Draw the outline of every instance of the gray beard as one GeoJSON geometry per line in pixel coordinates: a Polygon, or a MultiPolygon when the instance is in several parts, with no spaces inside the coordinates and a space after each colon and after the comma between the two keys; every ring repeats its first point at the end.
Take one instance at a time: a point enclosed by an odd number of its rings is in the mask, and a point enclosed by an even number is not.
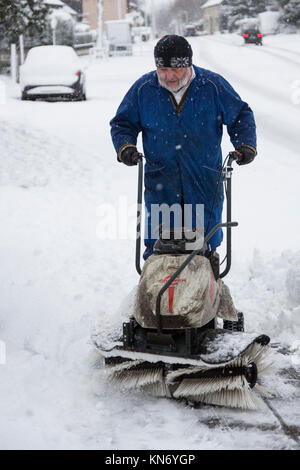
{"type": "Polygon", "coordinates": [[[173,92],[177,92],[182,88],[186,86],[189,82],[192,75],[192,74],[187,73],[191,70],[189,69],[188,68],[185,77],[179,81],[179,84],[177,89],[167,86],[165,82],[160,80],[158,73],[157,74],[158,80],[160,85],[168,90],[168,91],[173,92]]]}

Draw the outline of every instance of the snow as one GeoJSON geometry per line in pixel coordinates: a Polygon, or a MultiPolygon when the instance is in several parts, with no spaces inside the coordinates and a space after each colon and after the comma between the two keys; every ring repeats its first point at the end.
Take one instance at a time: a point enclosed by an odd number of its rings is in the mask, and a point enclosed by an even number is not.
{"type": "Polygon", "coordinates": [[[76,33],[85,33],[90,31],[90,26],[88,24],[84,23],[76,23],[75,25],[75,29],[76,33]]]}
{"type": "Polygon", "coordinates": [[[204,4],[201,8],[206,8],[219,5],[221,4],[223,0],[209,0],[205,3],[204,4]]]}
{"type": "Polygon", "coordinates": [[[279,21],[280,13],[276,11],[267,11],[263,12],[258,14],[258,15],[260,27],[261,32],[264,34],[273,34],[277,30],[279,23],[279,21]]]}
{"type": "Polygon", "coordinates": [[[66,6],[62,9],[54,9],[50,14],[50,18],[59,21],[59,20],[63,22],[68,22],[71,20],[74,24],[75,26],[75,23],[72,17],[72,12],[69,11],[67,6],[66,6]]]}
{"type": "MultiPolygon", "coordinates": [[[[294,449],[294,442],[283,434],[274,416],[266,412],[243,412],[210,407],[192,409],[166,399],[153,398],[138,391],[125,393],[107,386],[103,369],[92,369],[93,349],[90,337],[95,328],[112,325],[122,317],[120,307],[139,281],[134,266],[134,240],[128,238],[100,240],[98,236],[103,223],[99,215],[104,203],[116,208],[121,196],[125,196],[129,207],[135,207],[137,171],[117,163],[110,139],[109,123],[122,97],[135,79],[153,68],[152,43],[138,44],[132,57],[119,57],[92,62],[90,58],[81,58],[83,65],[87,65],[87,102],[21,102],[19,88],[6,77],[0,77],[7,91],[6,103],[0,105],[0,203],[1,237],[0,248],[1,270],[0,340],[6,343],[7,364],[0,364],[0,440],[2,449],[294,449]]],[[[245,313],[247,333],[269,334],[274,342],[293,346],[295,355],[281,360],[288,365],[299,363],[300,300],[299,129],[300,108],[293,97],[293,86],[299,78],[300,35],[281,35],[264,38],[264,47],[245,46],[238,35],[215,35],[189,39],[193,47],[195,64],[209,68],[225,76],[254,110],[258,124],[259,154],[254,163],[245,167],[235,167],[233,175],[233,217],[240,223],[233,233],[233,266],[226,282],[231,288],[236,306],[245,313]]],[[[299,427],[299,415],[295,411],[295,388],[276,376],[267,379],[267,386],[274,389],[286,421],[299,427]]],[[[134,209],[128,212],[128,232],[135,233],[134,209]]],[[[225,155],[232,148],[226,135],[223,146],[225,155]]]]}
{"type": "Polygon", "coordinates": [[[52,67],[56,66],[63,65],[67,62],[73,64],[79,62],[78,58],[74,52],[73,48],[66,46],[54,46],[40,46],[32,48],[29,52],[27,56],[26,61],[30,66],[35,67],[44,67],[48,65],[52,67]]]}
{"type": "Polygon", "coordinates": [[[59,0],[44,0],[44,4],[45,3],[50,6],[63,7],[65,6],[65,3],[63,1],[59,0]]]}
{"type": "Polygon", "coordinates": [[[67,13],[72,16],[77,16],[78,14],[78,12],[76,11],[68,5],[65,4],[63,7],[63,10],[67,13]]]}
{"type": "MultiPolygon", "coordinates": [[[[80,70],[81,64],[73,48],[66,46],[40,46],[30,49],[24,64],[20,68],[20,82],[22,88],[29,85],[42,85],[47,86],[51,85],[70,86],[74,84],[78,78],[75,73],[80,70]]],[[[71,92],[65,89],[64,93],[69,93],[71,92]]],[[[47,90],[42,91],[42,93],[47,93],[47,90]]],[[[39,93],[37,89],[34,93],[39,93]]]]}

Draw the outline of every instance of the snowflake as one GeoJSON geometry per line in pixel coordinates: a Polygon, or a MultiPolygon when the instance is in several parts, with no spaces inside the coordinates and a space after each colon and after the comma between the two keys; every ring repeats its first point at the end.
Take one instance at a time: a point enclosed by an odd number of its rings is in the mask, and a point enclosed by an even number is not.
{"type": "Polygon", "coordinates": [[[162,57],[158,57],[155,59],[156,63],[156,67],[164,67],[164,59],[162,57]]]}
{"type": "Polygon", "coordinates": [[[172,68],[177,68],[188,67],[190,64],[190,58],[188,57],[172,57],[170,61],[170,64],[172,68]]]}

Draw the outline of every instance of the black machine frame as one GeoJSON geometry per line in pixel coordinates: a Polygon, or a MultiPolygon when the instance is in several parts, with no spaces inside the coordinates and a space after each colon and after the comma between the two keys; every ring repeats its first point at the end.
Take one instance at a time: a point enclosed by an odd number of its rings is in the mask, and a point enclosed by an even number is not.
{"type": "MultiPolygon", "coordinates": [[[[231,266],[232,254],[231,243],[232,245],[231,228],[238,226],[238,223],[232,221],[232,164],[237,159],[236,152],[230,152],[222,171],[223,184],[226,185],[226,222],[218,224],[212,228],[206,236],[205,235],[203,246],[204,246],[219,228],[226,228],[226,257],[225,255],[226,265],[224,271],[219,274],[220,279],[224,277],[229,273],[231,266]]],[[[143,178],[143,161],[141,157],[138,161],[138,180],[137,203],[136,245],[135,256],[135,264],[137,272],[140,275],[142,271],[140,262],[141,258],[141,230],[142,208],[143,178]]],[[[164,285],[159,292],[156,303],[156,308],[157,330],[161,333],[161,299],[163,294],[167,290],[177,277],[196,255],[200,254],[203,250],[202,246],[201,248],[194,250],[164,285]]]]}
{"type": "MultiPolygon", "coordinates": [[[[232,213],[231,209],[232,199],[232,164],[237,158],[236,152],[231,152],[226,159],[222,169],[222,177],[223,183],[226,187],[226,222],[218,224],[211,229],[204,239],[203,246],[191,252],[180,266],[159,291],[156,301],[156,329],[152,329],[142,328],[133,317],[129,322],[123,324],[123,349],[160,354],[164,353],[171,356],[196,358],[205,352],[201,346],[202,340],[208,335],[220,333],[225,330],[219,330],[215,329],[215,321],[213,320],[206,325],[200,328],[187,328],[179,330],[164,330],[162,326],[161,303],[161,298],[165,292],[178,276],[197,254],[203,254],[203,247],[217,230],[222,227],[226,228],[226,264],[225,269],[217,276],[221,278],[225,277],[231,269],[231,229],[239,224],[232,221],[232,213]]],[[[143,161],[141,157],[138,161],[137,215],[136,232],[135,264],[138,275],[141,275],[141,231],[143,184],[143,161]]]]}

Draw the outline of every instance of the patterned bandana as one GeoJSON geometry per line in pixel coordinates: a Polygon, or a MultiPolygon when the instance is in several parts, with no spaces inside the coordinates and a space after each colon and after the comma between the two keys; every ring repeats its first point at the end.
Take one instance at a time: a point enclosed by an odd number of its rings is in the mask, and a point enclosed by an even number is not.
{"type": "Polygon", "coordinates": [[[187,40],[183,37],[175,35],[168,35],[160,39],[156,45],[154,51],[154,55],[155,59],[156,67],[161,68],[159,67],[181,68],[190,67],[192,64],[192,57],[193,53],[190,45],[187,40]]]}

